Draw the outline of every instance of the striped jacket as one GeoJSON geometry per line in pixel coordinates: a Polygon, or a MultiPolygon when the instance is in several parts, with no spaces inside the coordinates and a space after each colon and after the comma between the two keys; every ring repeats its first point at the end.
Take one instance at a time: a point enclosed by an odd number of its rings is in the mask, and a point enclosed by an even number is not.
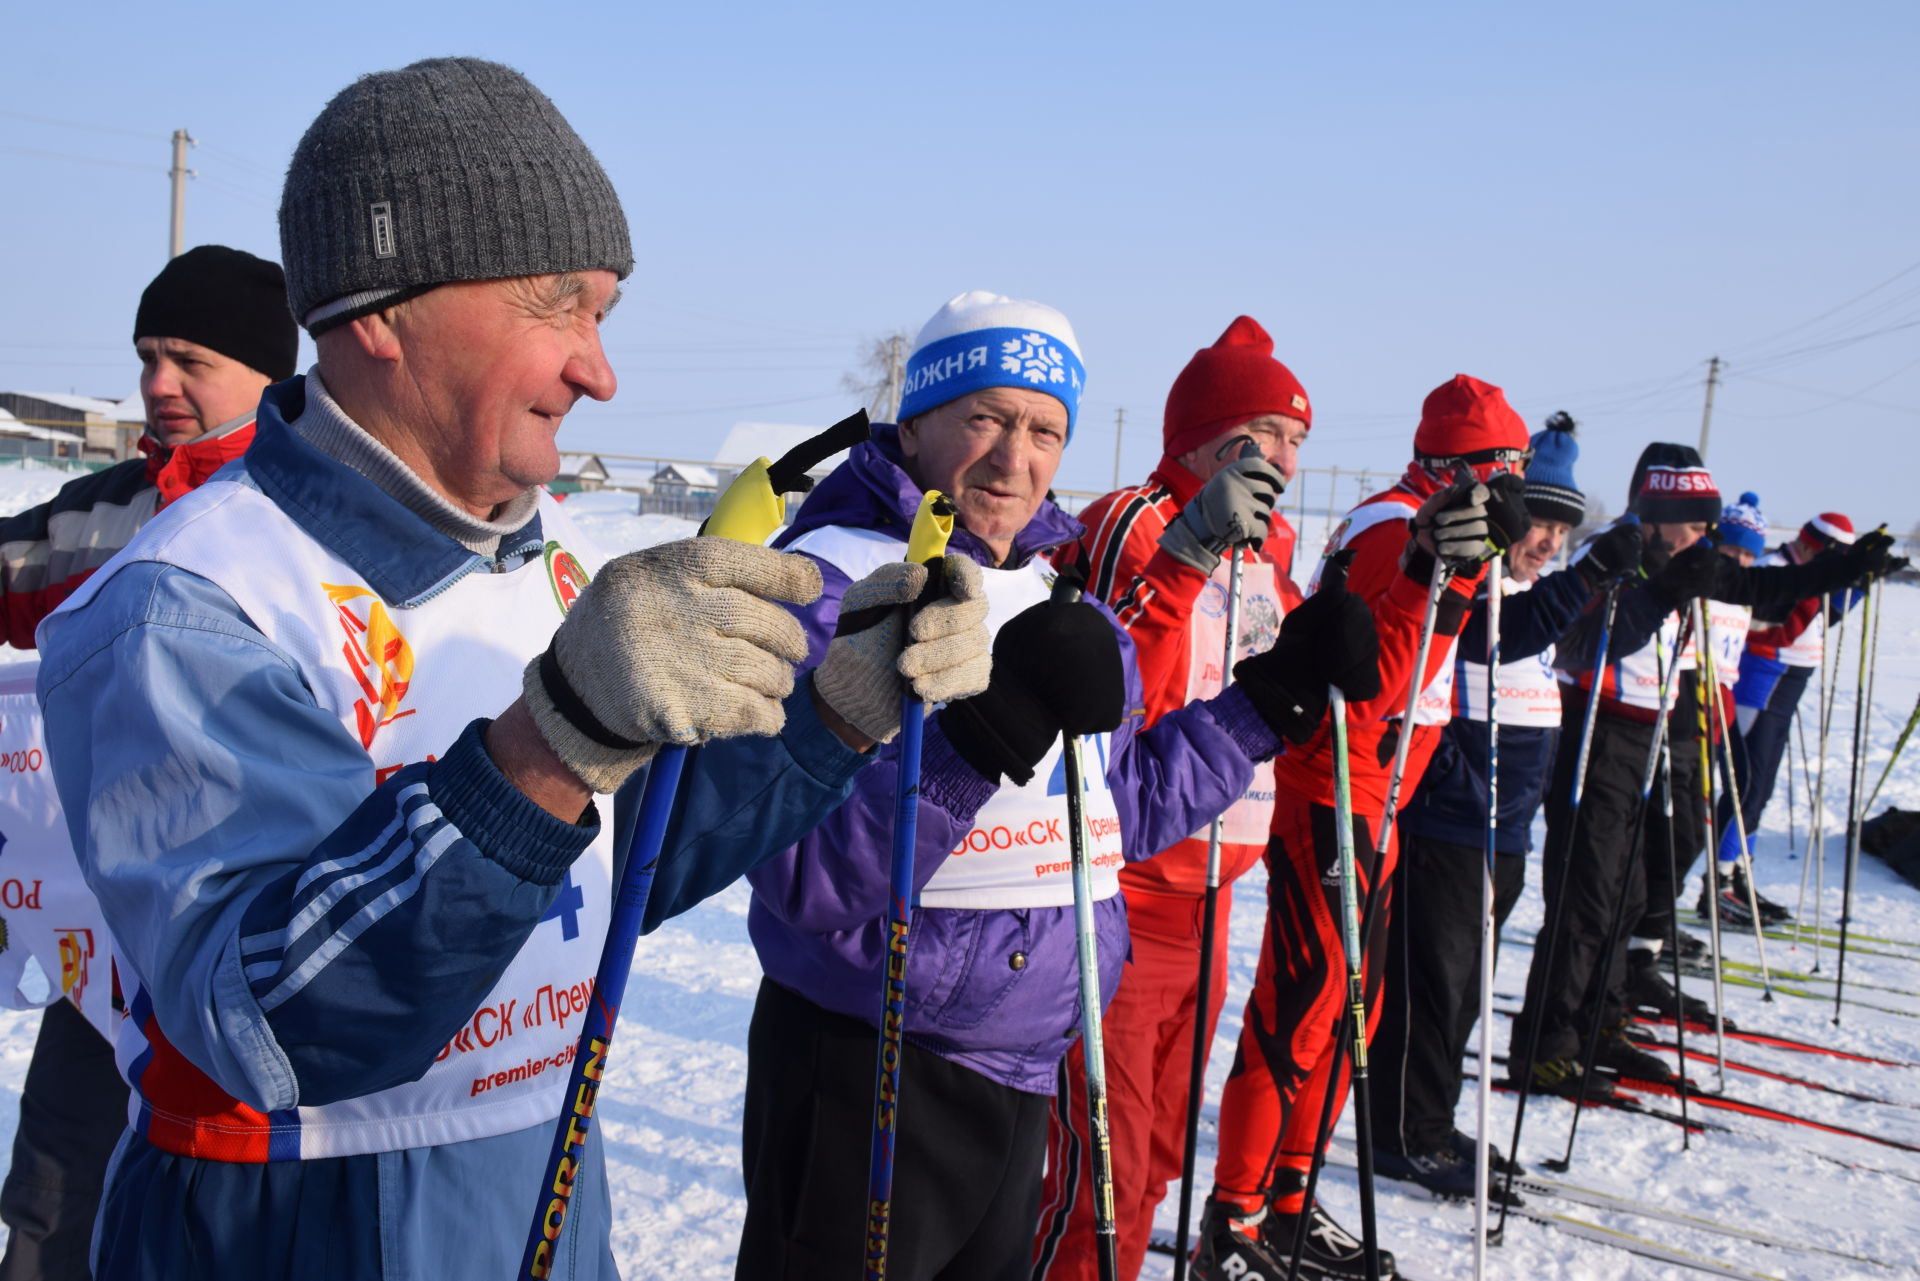
{"type": "Polygon", "coordinates": [[[37,625],[122,548],[166,504],[197,487],[222,466],[245,452],[254,435],[254,416],[251,412],[194,440],[169,449],[142,437],[143,456],[70,481],[49,501],[0,521],[0,639],[18,649],[34,649],[37,625]]]}

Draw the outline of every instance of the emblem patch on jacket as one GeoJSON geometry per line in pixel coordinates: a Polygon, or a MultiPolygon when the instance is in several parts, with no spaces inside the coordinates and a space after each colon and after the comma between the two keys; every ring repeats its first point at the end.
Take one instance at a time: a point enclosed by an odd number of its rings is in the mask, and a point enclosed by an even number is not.
{"type": "Polygon", "coordinates": [[[573,554],[567,551],[556,541],[548,541],[545,547],[545,563],[557,604],[562,614],[566,614],[590,580],[584,568],[573,554]]]}

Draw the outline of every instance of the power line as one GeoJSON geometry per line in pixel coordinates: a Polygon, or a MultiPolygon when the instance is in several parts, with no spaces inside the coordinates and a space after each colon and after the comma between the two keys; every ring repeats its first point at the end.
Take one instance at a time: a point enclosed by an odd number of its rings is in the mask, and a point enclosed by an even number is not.
{"type": "Polygon", "coordinates": [[[165,138],[162,134],[67,120],[8,110],[0,109],[0,116],[40,124],[110,135],[129,137],[151,142],[165,138]]]}
{"type": "Polygon", "coordinates": [[[166,172],[154,165],[112,160],[58,151],[0,144],[0,151],[116,168],[159,173],[166,172]]]}
{"type": "Polygon", "coordinates": [[[1807,320],[1798,323],[1767,337],[1727,349],[1736,352],[1748,350],[1773,342],[1780,338],[1815,324],[1852,306],[1891,284],[1920,269],[1920,262],[1915,262],[1861,293],[1807,320]]]}

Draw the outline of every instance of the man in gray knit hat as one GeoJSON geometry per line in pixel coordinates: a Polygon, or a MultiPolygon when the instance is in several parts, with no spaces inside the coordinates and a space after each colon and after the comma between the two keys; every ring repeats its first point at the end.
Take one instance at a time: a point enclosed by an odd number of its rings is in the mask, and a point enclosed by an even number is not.
{"type": "MultiPolygon", "coordinates": [[[[662,743],[697,745],[654,881],[649,926],[693,904],[802,835],[843,800],[868,747],[893,733],[902,694],[945,701],[985,687],[987,642],[978,571],[955,561],[950,595],[899,627],[894,607],[919,595],[924,567],[891,565],[855,585],[879,623],[836,639],[823,664],[795,685],[807,641],[786,607],[815,599],[820,573],[806,558],[718,538],[690,538],[605,562],[540,488],[557,470],[553,436],[575,401],[615,392],[598,334],[632,262],[625,221],[606,174],[551,103],[511,69],[452,58],[364,77],[330,102],[295,149],[280,213],[290,299],[320,352],[314,371],[268,390],[245,462],[171,507],[41,630],[50,757],[83,867],[111,928],[128,1010],[118,1047],[135,1095],[97,1224],[95,1276],[504,1277],[520,1252],[609,916],[615,844],[592,795],[622,791],[662,743]]],[[[571,1175],[569,1229],[549,1275],[611,1277],[610,1202],[598,1143],[571,1175]]]]}

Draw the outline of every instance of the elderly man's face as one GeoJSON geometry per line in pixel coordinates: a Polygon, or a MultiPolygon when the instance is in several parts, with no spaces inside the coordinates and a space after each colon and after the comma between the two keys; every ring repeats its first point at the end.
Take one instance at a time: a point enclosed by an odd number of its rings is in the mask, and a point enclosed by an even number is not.
{"type": "Polygon", "coordinates": [[[140,386],[148,430],[160,444],[171,447],[188,442],[225,423],[255,410],[269,378],[243,363],[185,339],[149,336],[140,338],[135,345],[142,367],[140,386]]]}
{"type": "Polygon", "coordinates": [[[394,311],[392,324],[405,352],[405,374],[411,383],[409,416],[442,490],[477,512],[507,501],[526,489],[552,480],[560,466],[554,440],[563,419],[581,396],[607,401],[616,391],[616,380],[601,346],[600,325],[619,297],[617,276],[609,270],[451,284],[431,290],[394,311]]]}
{"type": "Polygon", "coordinates": [[[1566,522],[1534,518],[1527,533],[1509,549],[1508,558],[1513,577],[1521,581],[1532,581],[1538,578],[1545,568],[1559,552],[1571,528],[1566,522]]]}
{"type": "Polygon", "coordinates": [[[959,523],[988,545],[998,560],[1005,561],[1016,534],[1033,518],[1053,482],[1066,440],[1068,417],[1063,402],[1046,393],[1023,388],[991,388],[956,399],[901,425],[900,439],[910,475],[925,489],[938,489],[956,502],[959,523]]]}

